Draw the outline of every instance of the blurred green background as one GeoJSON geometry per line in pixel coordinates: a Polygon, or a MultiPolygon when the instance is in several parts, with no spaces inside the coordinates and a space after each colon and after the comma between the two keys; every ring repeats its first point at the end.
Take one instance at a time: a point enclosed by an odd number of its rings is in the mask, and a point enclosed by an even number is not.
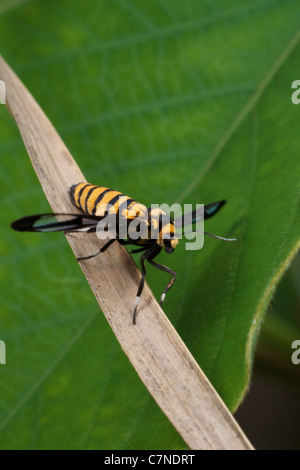
{"type": "MultiPolygon", "coordinates": [[[[203,251],[185,251],[182,243],[171,258],[164,253],[159,260],[178,272],[178,279],[163,308],[173,324],[230,409],[235,412],[248,389],[255,347],[265,311],[300,242],[299,185],[300,163],[299,120],[300,106],[291,104],[292,82],[300,78],[299,3],[294,1],[216,1],[110,0],[82,2],[62,0],[1,0],[0,5],[0,53],[15,70],[52,121],[89,181],[121,191],[143,203],[206,203],[225,198],[228,205],[205,226],[209,232],[239,239],[234,245],[207,238],[203,251]]],[[[186,446],[147,392],[111,332],[62,234],[21,234],[10,231],[10,222],[27,214],[49,211],[49,206],[31,166],[18,131],[4,105],[0,107],[1,203],[0,273],[1,283],[0,339],[6,341],[7,365],[1,365],[0,447],[23,449],[182,449],[186,446]]],[[[300,448],[293,426],[299,414],[299,366],[291,364],[291,342],[300,338],[299,307],[299,256],[283,279],[269,308],[258,344],[252,386],[237,415],[246,433],[257,448],[300,448]]],[[[149,269],[148,283],[158,298],[166,282],[165,274],[149,269]]]]}

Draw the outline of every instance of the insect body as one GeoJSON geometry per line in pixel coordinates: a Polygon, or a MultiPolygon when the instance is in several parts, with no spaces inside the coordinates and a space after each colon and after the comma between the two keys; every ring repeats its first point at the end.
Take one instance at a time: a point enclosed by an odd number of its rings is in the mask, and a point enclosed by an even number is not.
{"type": "MultiPolygon", "coordinates": [[[[71,187],[70,193],[72,202],[80,209],[84,212],[101,220],[107,213],[112,212],[117,216],[118,222],[116,229],[118,233],[122,223],[128,230],[130,222],[139,217],[139,221],[144,227],[143,234],[145,238],[139,237],[136,244],[146,246],[150,243],[153,244],[153,236],[151,239],[148,232],[151,228],[156,230],[155,242],[161,247],[169,248],[171,243],[171,248],[175,248],[178,240],[175,236],[175,229],[174,222],[168,215],[168,214],[160,209],[152,209],[145,206],[119,192],[106,188],[83,183],[71,187]],[[166,241],[167,237],[172,239],[170,243],[166,241]]],[[[129,238],[133,244],[133,239],[128,232],[129,238]]]]}
{"type": "MultiPolygon", "coordinates": [[[[173,219],[164,211],[160,209],[151,209],[121,193],[105,187],[101,187],[86,183],[80,183],[72,186],[69,191],[71,200],[76,207],[81,210],[83,214],[41,214],[25,217],[12,223],[12,229],[19,231],[49,232],[62,231],[66,233],[84,231],[88,233],[96,232],[98,223],[107,219],[110,214],[115,216],[116,223],[114,237],[109,239],[104,246],[95,253],[85,257],[76,259],[80,261],[90,259],[105,251],[116,240],[123,245],[134,245],[139,248],[133,249],[131,253],[143,252],[140,259],[142,276],[138,289],[133,315],[133,323],[136,323],[136,315],[140,297],[143,290],[146,274],[145,260],[155,267],[172,275],[171,279],[162,294],[160,301],[161,306],[167,292],[172,286],[176,278],[176,272],[153,260],[164,248],[167,253],[173,252],[179,240],[174,226],[183,227],[184,223],[183,216],[173,219]],[[62,221],[51,222],[51,217],[64,215],[73,218],[62,221]]],[[[214,216],[226,201],[220,201],[215,203],[204,206],[204,219],[214,216]]],[[[190,214],[190,221],[194,222],[198,215],[196,210],[190,214]]],[[[217,238],[223,238],[212,235],[217,238]]]]}

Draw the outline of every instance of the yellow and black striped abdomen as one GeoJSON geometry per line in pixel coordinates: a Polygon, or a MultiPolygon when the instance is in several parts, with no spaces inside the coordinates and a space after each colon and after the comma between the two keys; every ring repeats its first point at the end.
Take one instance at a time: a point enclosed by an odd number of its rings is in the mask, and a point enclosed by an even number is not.
{"type": "Polygon", "coordinates": [[[115,213],[119,214],[127,219],[132,219],[144,213],[147,209],[145,206],[139,203],[118,191],[113,190],[105,187],[101,187],[86,183],[79,183],[71,187],[70,192],[71,199],[74,204],[85,213],[99,217],[103,216],[106,210],[107,205],[113,206],[115,210],[115,213]]]}

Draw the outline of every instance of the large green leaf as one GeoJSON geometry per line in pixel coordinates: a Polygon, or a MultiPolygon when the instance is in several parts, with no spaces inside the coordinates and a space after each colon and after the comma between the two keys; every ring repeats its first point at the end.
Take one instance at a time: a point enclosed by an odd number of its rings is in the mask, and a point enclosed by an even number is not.
{"type": "MultiPolygon", "coordinates": [[[[165,310],[199,363],[230,408],[235,410],[247,389],[255,342],[263,314],[279,280],[299,247],[299,173],[300,169],[299,108],[291,103],[291,83],[299,77],[300,46],[298,30],[300,7],[295,1],[245,2],[200,2],[196,0],[141,2],[137,0],[98,1],[7,1],[0,2],[0,34],[1,52],[35,96],[60,133],[88,179],[93,183],[113,187],[146,204],[183,202],[200,203],[227,198],[227,206],[205,226],[211,233],[238,238],[238,242],[231,244],[208,238],[201,252],[186,251],[182,242],[172,257],[163,254],[160,260],[178,271],[178,279],[165,304],[165,310]]],[[[6,342],[7,364],[1,365],[0,444],[1,448],[183,448],[184,444],[142,385],[112,334],[62,235],[16,234],[9,229],[9,222],[26,214],[47,211],[48,207],[17,130],[5,108],[1,107],[0,147],[1,159],[1,321],[0,338],[6,342]]],[[[149,270],[149,284],[158,296],[166,282],[164,273],[149,270]]]]}
{"type": "Polygon", "coordinates": [[[300,389],[300,376],[298,367],[293,362],[291,357],[295,349],[291,347],[294,341],[300,338],[300,326],[299,322],[300,314],[300,292],[299,285],[300,263],[300,251],[298,253],[279,286],[273,299],[265,319],[259,339],[255,360],[256,362],[256,367],[272,376],[286,386],[290,386],[299,393],[300,389]]]}

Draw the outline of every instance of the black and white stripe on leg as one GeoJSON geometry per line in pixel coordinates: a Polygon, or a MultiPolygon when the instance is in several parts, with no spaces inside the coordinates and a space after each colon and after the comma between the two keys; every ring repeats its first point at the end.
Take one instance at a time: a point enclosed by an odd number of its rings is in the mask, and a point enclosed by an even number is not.
{"type": "Polygon", "coordinates": [[[176,279],[176,272],[175,272],[169,268],[156,262],[151,259],[148,259],[149,263],[155,267],[172,275],[172,279],[171,280],[168,284],[164,290],[160,299],[160,305],[161,307],[164,300],[167,293],[173,285],[176,279]]]}

